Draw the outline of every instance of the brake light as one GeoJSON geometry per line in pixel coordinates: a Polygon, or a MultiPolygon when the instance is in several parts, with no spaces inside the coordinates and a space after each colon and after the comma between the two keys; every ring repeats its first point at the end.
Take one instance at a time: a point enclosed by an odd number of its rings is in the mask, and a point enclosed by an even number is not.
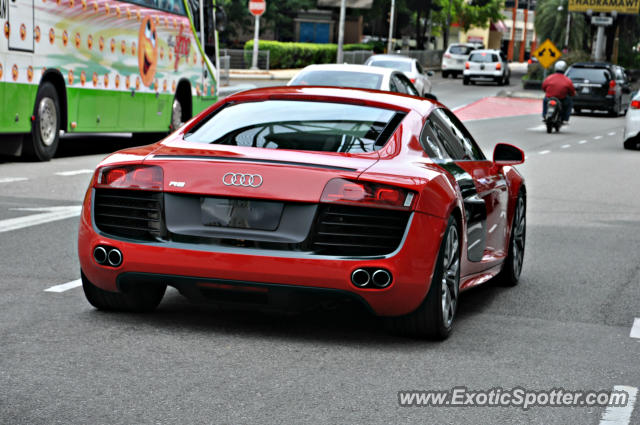
{"type": "Polygon", "coordinates": [[[133,165],[128,165],[124,166],[108,166],[101,169],[98,174],[98,178],[95,187],[106,188],[114,188],[161,191],[163,188],[163,173],[161,168],[157,166],[133,165]]]}
{"type": "Polygon", "coordinates": [[[528,61],[528,64],[532,64],[533,63],[532,59],[528,59],[527,63],[528,61]]]}
{"type": "Polygon", "coordinates": [[[615,80],[611,80],[609,84],[608,95],[615,95],[616,89],[616,84],[615,80]]]}
{"type": "Polygon", "coordinates": [[[444,56],[446,58],[451,58],[451,54],[447,53],[445,53],[444,56]]]}
{"type": "Polygon", "coordinates": [[[554,100],[552,100],[548,103],[552,106],[556,106],[557,104],[558,103],[554,100]]]}
{"type": "Polygon", "coordinates": [[[416,79],[417,78],[412,78],[410,79],[411,83],[415,83],[416,79]]]}
{"type": "Polygon", "coordinates": [[[501,70],[502,67],[500,62],[499,61],[496,65],[495,69],[497,70],[501,70]]]}
{"type": "Polygon", "coordinates": [[[361,183],[338,178],[330,180],[325,187],[321,197],[321,202],[328,203],[338,203],[381,208],[410,210],[413,206],[416,198],[414,192],[400,188],[372,183],[366,182],[361,183]]]}
{"type": "Polygon", "coordinates": [[[465,62],[465,69],[467,69],[467,71],[470,67],[470,66],[469,62],[465,62]]]}
{"type": "Polygon", "coordinates": [[[633,100],[630,105],[631,109],[640,109],[640,100],[633,100]]]}

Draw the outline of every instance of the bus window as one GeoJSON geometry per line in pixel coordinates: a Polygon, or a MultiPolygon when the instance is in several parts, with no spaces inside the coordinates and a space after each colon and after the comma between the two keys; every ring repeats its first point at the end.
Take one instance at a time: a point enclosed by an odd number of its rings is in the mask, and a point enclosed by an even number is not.
{"type": "Polygon", "coordinates": [[[186,15],[186,14],[182,0],[128,0],[129,2],[137,4],[141,6],[157,9],[175,14],[186,15]]]}

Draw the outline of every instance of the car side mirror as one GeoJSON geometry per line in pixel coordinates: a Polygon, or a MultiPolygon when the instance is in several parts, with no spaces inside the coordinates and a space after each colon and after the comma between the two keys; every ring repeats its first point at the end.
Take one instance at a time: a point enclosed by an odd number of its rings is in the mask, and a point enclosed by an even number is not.
{"type": "Polygon", "coordinates": [[[519,164],[524,163],[525,157],[524,152],[520,149],[512,145],[503,143],[499,143],[494,147],[493,160],[494,164],[498,166],[510,166],[519,164]]]}
{"type": "Polygon", "coordinates": [[[427,71],[426,73],[428,77],[432,77],[434,74],[434,72],[432,71],[427,71]]]}

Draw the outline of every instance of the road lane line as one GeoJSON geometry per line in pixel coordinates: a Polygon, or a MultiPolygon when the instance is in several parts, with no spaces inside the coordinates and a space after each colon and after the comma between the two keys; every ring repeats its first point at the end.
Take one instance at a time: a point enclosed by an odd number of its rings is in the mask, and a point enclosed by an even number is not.
{"type": "Polygon", "coordinates": [[[77,280],[72,281],[62,284],[54,286],[51,287],[44,290],[46,292],[51,292],[60,293],[72,289],[79,287],[82,285],[81,279],[77,279],[77,280]]]}
{"type": "Polygon", "coordinates": [[[29,179],[25,177],[7,177],[5,178],[0,178],[0,183],[10,183],[14,182],[25,181],[29,179]]]}
{"type": "Polygon", "coordinates": [[[544,150],[539,152],[540,155],[544,155],[547,154],[551,152],[550,150],[544,150]]]}
{"type": "Polygon", "coordinates": [[[562,149],[566,149],[572,146],[570,144],[566,144],[561,146],[562,149]]]}
{"type": "Polygon", "coordinates": [[[577,143],[580,144],[585,144],[589,141],[585,140],[581,140],[577,143]]]}
{"type": "Polygon", "coordinates": [[[599,423],[601,425],[629,425],[634,406],[638,390],[636,387],[617,385],[612,389],[615,391],[623,391],[627,392],[628,396],[627,404],[624,406],[617,406],[611,405],[607,406],[603,414],[599,423]]]}
{"type": "Polygon", "coordinates": [[[33,208],[14,208],[11,210],[20,211],[43,211],[39,214],[34,214],[22,217],[0,220],[0,233],[20,229],[37,225],[69,218],[79,216],[82,208],[81,206],[59,206],[57,207],[33,208]]]}
{"type": "Polygon", "coordinates": [[[636,338],[640,339],[640,318],[635,318],[632,327],[630,334],[631,339],[632,338],[636,338]]]}
{"type": "Polygon", "coordinates": [[[594,136],[593,138],[594,140],[598,140],[602,138],[602,136],[594,136]]]}
{"type": "Polygon", "coordinates": [[[77,170],[65,171],[60,172],[56,172],[55,175],[62,176],[72,176],[84,174],[88,174],[93,173],[94,170],[88,169],[81,169],[77,170]]]}
{"type": "Polygon", "coordinates": [[[546,129],[546,126],[544,125],[538,125],[538,126],[527,128],[527,130],[532,131],[537,131],[546,129]]]}
{"type": "Polygon", "coordinates": [[[614,136],[616,134],[615,130],[614,132],[609,132],[608,135],[610,136],[614,136]]]}

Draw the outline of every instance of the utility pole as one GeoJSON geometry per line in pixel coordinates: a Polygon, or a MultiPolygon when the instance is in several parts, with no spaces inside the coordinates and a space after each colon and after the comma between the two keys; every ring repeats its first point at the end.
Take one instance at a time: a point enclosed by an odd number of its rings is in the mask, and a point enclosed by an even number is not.
{"type": "Polygon", "coordinates": [[[343,52],[344,36],[344,32],[346,9],[346,0],[341,0],[340,9],[339,26],[338,37],[337,58],[336,63],[339,64],[343,63],[343,52]]]}
{"type": "Polygon", "coordinates": [[[512,61],[514,56],[514,45],[516,29],[516,23],[518,3],[518,0],[515,0],[515,2],[512,13],[512,23],[511,38],[508,47],[508,52],[507,57],[508,61],[512,61]]]}
{"type": "Polygon", "coordinates": [[[391,5],[390,14],[389,29],[389,33],[387,47],[387,53],[392,53],[392,40],[394,31],[395,11],[395,0],[392,0],[391,5]]]}
{"type": "Polygon", "coordinates": [[[524,62],[524,58],[527,42],[527,27],[529,10],[530,4],[530,0],[527,0],[525,13],[524,16],[523,42],[521,43],[519,57],[519,62],[524,62]]]}
{"type": "Polygon", "coordinates": [[[213,10],[213,18],[214,40],[214,44],[215,66],[215,80],[216,88],[220,87],[220,65],[219,48],[219,44],[217,24],[216,15],[217,7],[216,0],[212,0],[213,10]]]}
{"type": "MultiPolygon", "coordinates": [[[[604,25],[598,25],[596,38],[595,61],[604,61],[605,39],[605,29],[604,25]]],[[[605,17],[605,13],[600,13],[600,17],[605,17]]]]}
{"type": "Polygon", "coordinates": [[[451,4],[453,0],[448,0],[448,9],[446,23],[446,27],[444,33],[444,38],[443,40],[444,44],[443,49],[447,49],[449,42],[449,35],[451,23],[451,4]]]}
{"type": "Polygon", "coordinates": [[[571,13],[568,9],[567,12],[567,20],[566,27],[565,42],[564,47],[568,53],[569,47],[570,29],[571,17],[571,13]]]}

